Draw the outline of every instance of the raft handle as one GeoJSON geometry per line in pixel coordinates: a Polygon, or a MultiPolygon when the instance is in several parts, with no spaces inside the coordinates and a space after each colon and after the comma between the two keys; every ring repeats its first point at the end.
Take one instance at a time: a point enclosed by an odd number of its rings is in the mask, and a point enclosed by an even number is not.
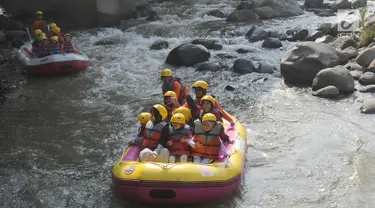
{"type": "Polygon", "coordinates": [[[172,199],[176,197],[176,194],[174,190],[168,189],[152,189],[149,193],[150,197],[155,198],[172,199]]]}

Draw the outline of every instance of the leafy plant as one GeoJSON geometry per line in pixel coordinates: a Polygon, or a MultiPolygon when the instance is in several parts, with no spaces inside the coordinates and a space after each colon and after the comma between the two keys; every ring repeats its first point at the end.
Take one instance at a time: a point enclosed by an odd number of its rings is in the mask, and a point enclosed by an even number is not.
{"type": "Polygon", "coordinates": [[[366,46],[370,43],[372,42],[372,41],[375,37],[375,24],[365,26],[365,22],[367,21],[369,17],[366,16],[367,12],[366,7],[363,7],[359,9],[360,17],[360,46],[366,46]]]}

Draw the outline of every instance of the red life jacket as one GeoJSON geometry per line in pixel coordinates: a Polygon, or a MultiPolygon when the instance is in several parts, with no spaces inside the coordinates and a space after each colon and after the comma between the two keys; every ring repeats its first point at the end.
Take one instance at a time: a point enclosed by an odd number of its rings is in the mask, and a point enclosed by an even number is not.
{"type": "Polygon", "coordinates": [[[177,77],[173,77],[171,82],[170,83],[166,85],[164,82],[162,85],[162,90],[164,95],[167,91],[173,91],[173,86],[175,82],[178,82],[181,86],[180,90],[181,89],[178,99],[180,105],[183,105],[185,102],[185,98],[184,87],[181,83],[181,79],[177,77]]]}
{"type": "MultiPolygon", "coordinates": [[[[218,122],[223,122],[222,118],[224,114],[223,113],[223,112],[215,108],[210,112],[207,113],[211,113],[215,115],[218,122]]],[[[200,110],[199,119],[202,120],[202,118],[206,113],[203,112],[203,110],[200,110]]]]}
{"type": "Polygon", "coordinates": [[[171,131],[172,133],[170,134],[169,141],[173,141],[173,145],[169,146],[168,148],[170,152],[171,155],[177,155],[175,156],[186,155],[190,155],[190,148],[189,144],[181,142],[181,139],[189,139],[190,129],[185,127],[183,128],[171,131]]]}
{"type": "Polygon", "coordinates": [[[192,155],[195,156],[200,156],[206,158],[208,158],[214,160],[219,158],[219,152],[221,147],[220,134],[221,129],[223,128],[222,123],[218,122],[211,130],[210,132],[206,132],[203,128],[202,124],[199,120],[195,120],[195,134],[193,140],[195,143],[199,142],[203,145],[201,148],[197,148],[193,150],[192,155]]]}
{"type": "Polygon", "coordinates": [[[148,122],[145,127],[142,143],[142,149],[147,148],[154,150],[158,145],[161,138],[162,131],[163,129],[167,124],[166,122],[162,121],[156,124],[155,125],[152,121],[148,121],[148,122]]]}
{"type": "Polygon", "coordinates": [[[50,53],[53,54],[61,54],[61,47],[58,43],[56,44],[50,44],[50,53]]]}

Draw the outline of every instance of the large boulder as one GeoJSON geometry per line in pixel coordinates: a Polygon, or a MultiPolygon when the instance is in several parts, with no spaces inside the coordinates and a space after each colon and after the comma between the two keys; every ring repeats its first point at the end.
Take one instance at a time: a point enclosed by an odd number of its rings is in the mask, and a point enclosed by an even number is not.
{"type": "Polygon", "coordinates": [[[308,8],[322,8],[323,6],[323,0],[305,0],[305,4],[304,5],[308,8]]]}
{"type": "Polygon", "coordinates": [[[313,81],[312,88],[315,91],[330,85],[335,86],[340,92],[341,93],[350,93],[354,91],[355,87],[354,79],[353,78],[349,71],[343,66],[337,66],[333,68],[329,68],[321,70],[316,76],[313,81]]]}
{"type": "Polygon", "coordinates": [[[234,73],[235,72],[241,74],[241,75],[251,73],[255,71],[256,69],[256,68],[252,62],[252,61],[245,59],[241,59],[241,58],[234,61],[232,69],[234,73]]]}
{"type": "Polygon", "coordinates": [[[231,22],[244,22],[258,20],[259,18],[259,17],[253,10],[249,9],[244,9],[242,10],[234,10],[231,14],[230,13],[226,19],[226,21],[231,22]]]}
{"type": "Polygon", "coordinates": [[[297,44],[293,47],[288,50],[282,55],[281,60],[280,69],[285,81],[291,84],[296,84],[311,85],[315,77],[321,69],[330,68],[339,65],[342,60],[337,50],[328,44],[311,42],[302,42],[297,44]]]}
{"type": "Polygon", "coordinates": [[[178,46],[171,51],[168,55],[166,61],[166,63],[171,65],[178,66],[192,66],[198,63],[204,62],[209,60],[210,56],[210,52],[205,47],[201,45],[189,44],[184,44],[179,46],[178,46]]]}
{"type": "Polygon", "coordinates": [[[268,12],[272,12],[271,13],[273,18],[278,17],[289,17],[301,15],[305,12],[302,9],[295,0],[264,0],[259,4],[258,2],[257,8],[254,10],[259,13],[259,16],[262,16],[267,19],[270,18],[271,15],[267,15],[264,13],[268,12]]]}

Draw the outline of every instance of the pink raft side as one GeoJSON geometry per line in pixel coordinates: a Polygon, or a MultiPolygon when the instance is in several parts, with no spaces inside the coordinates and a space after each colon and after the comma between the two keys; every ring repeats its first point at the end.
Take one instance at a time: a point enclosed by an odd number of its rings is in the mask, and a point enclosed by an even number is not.
{"type": "MultiPolygon", "coordinates": [[[[141,181],[137,180],[125,181],[112,177],[114,182],[116,191],[122,196],[141,202],[149,204],[192,204],[210,202],[218,200],[231,194],[237,190],[241,182],[242,173],[227,181],[188,182],[190,183],[180,182],[150,181],[141,181]]],[[[132,146],[123,158],[124,161],[134,161],[138,160],[140,150],[140,146],[132,146]]],[[[231,128],[229,122],[225,129],[232,142],[235,138],[235,132],[233,128],[231,128]]],[[[231,154],[232,150],[233,144],[224,144],[226,150],[228,150],[227,154],[231,154]]],[[[219,162],[226,161],[224,147],[220,153],[222,158],[217,161],[219,162]]]]}

